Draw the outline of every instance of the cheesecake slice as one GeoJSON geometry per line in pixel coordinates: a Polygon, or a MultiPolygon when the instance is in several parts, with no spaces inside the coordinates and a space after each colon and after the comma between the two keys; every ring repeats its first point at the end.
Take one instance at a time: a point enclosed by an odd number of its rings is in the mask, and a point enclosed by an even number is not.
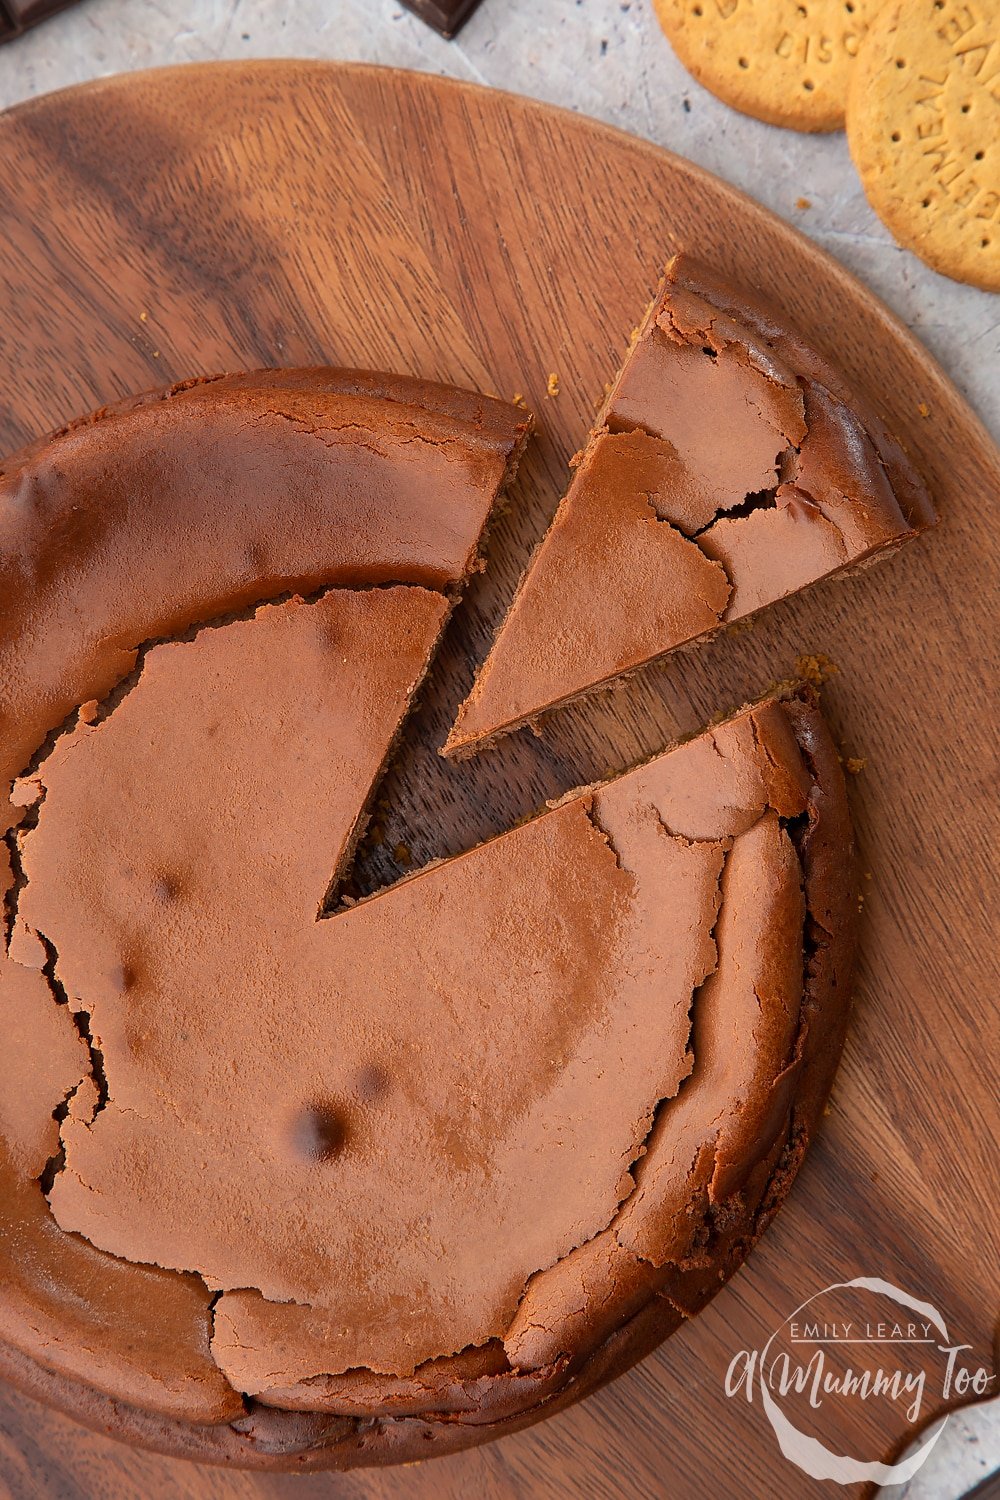
{"type": "Polygon", "coordinates": [[[537,550],[442,752],[459,757],[581,695],[819,580],[897,546],[934,521],[922,481],[879,419],[849,388],[843,376],[806,345],[775,311],[681,255],[671,265],[597,420],[554,521],[537,550]]]}

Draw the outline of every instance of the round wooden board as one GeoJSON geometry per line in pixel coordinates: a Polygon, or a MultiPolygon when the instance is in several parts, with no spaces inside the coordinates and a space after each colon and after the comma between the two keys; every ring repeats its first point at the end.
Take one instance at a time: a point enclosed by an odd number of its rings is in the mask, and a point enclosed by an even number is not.
{"type": "MultiPolygon", "coordinates": [[[[528,399],[541,427],[491,544],[491,567],[457,615],[406,747],[386,781],[386,844],[365,859],[369,884],[398,872],[387,851],[404,842],[416,861],[466,846],[575,784],[624,765],[789,673],[799,652],[825,652],[837,665],[825,702],[846,753],[867,758],[851,789],[866,878],[862,958],[853,1026],[826,1125],[783,1211],[746,1268],[703,1315],[630,1375],[568,1413],[489,1447],[418,1468],[294,1479],[205,1470],[122,1448],[11,1391],[0,1391],[0,1482],[16,1497],[413,1497],[818,1495],[826,1492],[783,1460],[758,1407],[724,1397],[722,1375],[736,1350],[758,1345],[799,1302],[828,1283],[861,1274],[884,1276],[939,1306],[955,1339],[988,1364],[997,1266],[989,1123],[995,1119],[986,1058],[998,984],[987,881],[995,855],[995,525],[983,524],[1000,491],[1000,454],[930,358],[863,288],[798,234],[720,182],[669,154],[585,120],[510,96],[395,71],[294,62],[206,66],[113,79],[23,105],[0,119],[0,449],[8,450],[68,418],[130,391],[221,368],[328,363],[397,369],[528,399]],[[778,299],[810,338],[868,392],[926,472],[943,524],[874,571],[822,585],[769,611],[750,633],[726,636],[551,719],[540,739],[524,733],[477,760],[449,768],[435,754],[477,660],[565,481],[565,470],[670,253],[682,245],[778,299]],[[545,398],[549,373],[559,375],[559,397],[545,398]]],[[[850,1430],[841,1439],[886,1453],[903,1434],[850,1430]]]]}

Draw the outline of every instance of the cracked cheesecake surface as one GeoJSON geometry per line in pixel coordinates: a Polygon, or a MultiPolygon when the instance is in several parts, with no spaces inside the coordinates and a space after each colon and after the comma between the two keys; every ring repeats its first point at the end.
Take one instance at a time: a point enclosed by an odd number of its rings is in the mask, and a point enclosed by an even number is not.
{"type": "MultiPolygon", "coordinates": [[[[17,467],[17,495],[35,494],[34,476],[66,472],[65,488],[29,505],[23,528],[67,535],[67,517],[83,511],[79,601],[105,613],[63,671],[64,616],[38,608],[30,640],[44,671],[23,675],[8,790],[6,954],[0,961],[0,1010],[17,1059],[0,1080],[0,1333],[6,1365],[30,1388],[120,1435],[204,1460],[278,1468],[395,1461],[463,1447],[558,1409],[632,1364],[704,1303],[740,1263],[789,1187],[829,1088],[846,1022],[855,908],[850,827],[837,755],[808,690],[776,695],[611,781],[573,792],[520,826],[357,902],[342,896],[367,808],[525,432],[505,407],[389,378],[282,372],[271,392],[260,374],[136,403],[28,453],[17,467]],[[329,508],[329,527],[302,528],[304,550],[326,546],[322,568],[293,577],[302,560],[266,569],[255,599],[236,563],[219,589],[198,552],[221,534],[214,509],[198,510],[187,423],[229,434],[232,404],[248,399],[247,460],[261,410],[286,409],[289,389],[317,407],[305,422],[276,418],[275,431],[326,448],[335,404],[338,457],[326,491],[296,491],[285,505],[329,508]],[[154,580],[128,569],[135,498],[126,476],[143,422],[176,488],[154,492],[164,563],[154,580]],[[381,473],[383,510],[405,514],[410,561],[374,521],[364,575],[356,567],[374,443],[382,454],[425,399],[428,431],[381,473]],[[123,508],[51,462],[75,434],[87,433],[123,508]],[[423,455],[436,503],[408,513],[411,447],[423,455]],[[341,419],[363,386],[368,428],[341,419]],[[185,406],[172,465],[166,409],[185,406]],[[344,468],[348,428],[358,447],[357,485],[344,468]],[[442,504],[441,461],[458,490],[442,504]]],[[[250,506],[234,501],[223,564],[297,543],[267,483],[250,506]]],[[[679,531],[676,555],[707,599],[719,599],[719,569],[679,531]]],[[[653,438],[626,432],[609,438],[677,471],[653,438]]],[[[25,589],[2,646],[11,662],[30,602],[25,589]]],[[[44,557],[45,544],[20,538],[18,557],[44,557]]],[[[19,537],[12,486],[3,522],[19,537]]]]}
{"type": "Polygon", "coordinates": [[[671,265],[606,400],[550,528],[535,553],[444,747],[444,755],[464,755],[541,714],[816,581],[904,542],[934,519],[920,478],[876,415],[848,388],[842,376],[787,328],[773,311],[682,254],[671,265]]]}
{"type": "Polygon", "coordinates": [[[318,368],[259,372],[190,382],[104,409],[7,461],[0,470],[0,683],[0,777],[18,775],[51,731],[86,700],[102,698],[134,667],[138,645],[290,591],[306,592],[336,583],[346,587],[405,582],[445,591],[455,588],[476,561],[478,542],[495,500],[531,428],[527,416],[493,399],[402,377],[318,368]]]}
{"type": "MultiPolygon", "coordinates": [[[[107,1254],[86,1237],[60,1230],[44,1195],[65,1168],[61,1130],[95,1115],[110,1099],[103,1059],[84,1010],[71,1006],[55,972],[57,951],[14,918],[26,884],[18,849],[39,812],[32,770],[70,727],[100,720],[139,677],[149,643],[299,589],[340,585],[341,616],[311,643],[327,669],[327,694],[336,678],[339,631],[365,632],[342,694],[350,703],[340,747],[352,779],[340,791],[338,832],[346,847],[460,587],[477,562],[481,532],[531,429],[526,415],[489,398],[404,377],[325,369],[257,372],[189,382],[99,411],[7,460],[0,475],[0,766],[4,836],[0,866],[5,952],[0,958],[0,1009],[19,1063],[0,1080],[0,1333],[23,1380],[92,1419],[99,1392],[149,1422],[222,1423],[245,1415],[245,1401],[220,1372],[210,1352],[212,1293],[202,1278],[107,1254]]],[[[249,710],[263,707],[251,662],[246,679],[223,670],[228,691],[238,685],[249,710]]],[[[337,847],[317,851],[325,872],[320,899],[339,859],[337,847]]],[[[145,753],[155,761],[163,745],[156,725],[147,725],[145,753]]]]}

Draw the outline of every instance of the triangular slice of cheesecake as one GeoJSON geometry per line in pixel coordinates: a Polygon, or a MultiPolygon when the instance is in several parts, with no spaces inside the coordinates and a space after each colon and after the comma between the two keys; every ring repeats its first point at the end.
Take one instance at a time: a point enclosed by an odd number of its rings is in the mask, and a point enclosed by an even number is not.
{"type": "Polygon", "coordinates": [[[807,346],[777,313],[682,255],[672,262],[597,420],[554,521],[523,577],[505,620],[442,752],[458,757],[580,695],[818,580],[901,543],[935,520],[924,486],[900,447],[837,371],[807,346]]]}

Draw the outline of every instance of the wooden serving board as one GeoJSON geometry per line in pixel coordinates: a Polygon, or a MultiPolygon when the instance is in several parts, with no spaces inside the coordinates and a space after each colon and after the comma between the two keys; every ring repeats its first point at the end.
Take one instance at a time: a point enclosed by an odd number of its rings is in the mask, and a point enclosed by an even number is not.
{"type": "MultiPolygon", "coordinates": [[[[0,451],[122,394],[204,371],[317,363],[385,367],[527,398],[541,427],[491,544],[491,566],[456,617],[405,749],[386,782],[385,842],[365,857],[367,884],[398,873],[397,845],[419,862],[500,830],[550,796],[630,762],[789,674],[799,653],[823,651],[838,665],[824,700],[844,752],[867,760],[850,788],[868,881],[854,1025],[826,1124],[784,1209],[745,1269],[700,1318],[629,1375],[568,1413],[495,1445],[421,1467],[295,1479],[199,1469],[121,1447],[8,1390],[0,1391],[0,1482],[16,1497],[392,1497],[714,1497],[830,1494],[785,1463],[758,1406],[724,1398],[723,1373],[736,1350],[757,1346],[798,1303],[831,1281],[880,1275],[933,1302],[980,1362],[989,1363],[997,1269],[990,1049],[998,987],[990,882],[995,873],[997,508],[1000,454],[932,360],[867,292],[805,239],[728,187],[676,157],[583,119],[501,94],[400,72],[298,62],[203,66],[114,79],[22,105],[0,121],[0,451]],[[808,336],[870,394],[925,471],[941,513],[941,527],[871,572],[824,584],[771,610],[749,633],[728,635],[551,719],[540,739],[525,732],[478,760],[449,768],[434,754],[527,556],[556,504],[566,469],[670,252],[682,245],[779,299],[808,336]],[[559,376],[560,395],[546,398],[549,373],[559,376]]],[[[884,1457],[903,1433],[875,1435],[884,1457]]]]}

